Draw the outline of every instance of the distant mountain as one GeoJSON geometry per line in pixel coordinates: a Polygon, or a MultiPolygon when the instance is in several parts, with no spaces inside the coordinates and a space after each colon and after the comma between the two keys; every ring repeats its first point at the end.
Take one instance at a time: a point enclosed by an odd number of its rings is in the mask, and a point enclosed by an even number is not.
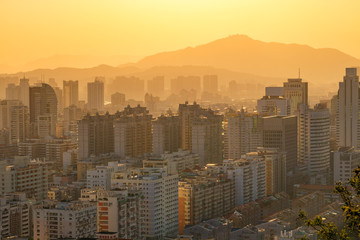
{"type": "MultiPolygon", "coordinates": [[[[37,70],[19,72],[15,74],[3,74],[3,76],[21,76],[25,75],[33,81],[50,78],[54,78],[61,84],[62,80],[79,80],[84,88],[87,81],[92,80],[97,76],[103,76],[107,78],[107,82],[112,82],[115,77],[120,75],[131,76],[137,76],[145,80],[150,79],[155,76],[162,75],[167,80],[180,75],[194,75],[217,74],[219,78],[219,85],[227,85],[229,81],[235,80],[241,83],[249,84],[243,86],[251,86],[258,84],[258,92],[263,86],[276,85],[280,86],[288,78],[297,77],[299,68],[301,69],[301,77],[309,83],[310,94],[324,94],[328,91],[336,91],[338,82],[342,80],[346,67],[359,66],[360,60],[334,49],[324,48],[316,49],[305,45],[264,42],[252,39],[244,35],[234,35],[205,44],[174,51],[160,53],[146,57],[139,61],[134,63],[123,64],[116,67],[95,64],[105,60],[101,58],[89,58],[85,56],[56,56],[36,61],[27,66],[42,66],[37,70]],[[94,65],[97,67],[81,67],[80,65],[94,65]],[[61,66],[76,66],[80,68],[68,67],[58,67],[61,66]]],[[[114,57],[113,61],[117,62],[118,57],[114,57]]],[[[168,80],[165,85],[169,86],[168,80]]]]}
{"type": "Polygon", "coordinates": [[[66,67],[81,68],[89,68],[100,64],[113,65],[118,65],[119,63],[123,63],[132,62],[140,58],[134,57],[125,55],[117,56],[100,56],[78,55],[55,55],[50,57],[38,59],[25,64],[25,65],[18,67],[24,71],[29,71],[40,68],[45,69],[49,68],[50,69],[66,67]]]}
{"type": "Polygon", "coordinates": [[[236,35],[221,39],[202,45],[194,47],[190,47],[175,51],[159,53],[145,58],[136,63],[136,66],[142,68],[148,68],[156,66],[180,66],[184,65],[203,66],[209,66],[227,69],[234,71],[271,77],[279,77],[284,79],[298,76],[298,69],[301,68],[301,74],[305,80],[312,81],[316,84],[329,83],[333,84],[341,80],[344,73],[344,67],[360,65],[360,60],[334,49],[326,48],[321,48],[317,49],[304,45],[295,44],[269,43],[252,39],[244,35],[236,35]]]}

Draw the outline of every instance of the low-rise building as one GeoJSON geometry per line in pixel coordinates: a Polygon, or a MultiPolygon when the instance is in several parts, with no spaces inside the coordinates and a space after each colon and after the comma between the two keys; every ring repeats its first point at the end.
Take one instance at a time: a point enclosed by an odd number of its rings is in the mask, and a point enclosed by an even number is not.
{"type": "Polygon", "coordinates": [[[60,202],[48,200],[34,206],[33,213],[33,224],[34,240],[56,240],[60,238],[82,238],[95,237],[97,227],[97,208],[95,204],[87,202],[80,201],[64,202],[60,202]]]}
{"type": "Polygon", "coordinates": [[[148,167],[153,168],[162,168],[166,167],[168,169],[168,173],[171,174],[178,174],[180,173],[187,168],[192,169],[197,165],[199,164],[199,159],[200,159],[198,154],[192,153],[188,150],[177,149],[179,150],[177,152],[161,154],[161,157],[151,157],[143,161],[143,166],[144,168],[148,167]]]}

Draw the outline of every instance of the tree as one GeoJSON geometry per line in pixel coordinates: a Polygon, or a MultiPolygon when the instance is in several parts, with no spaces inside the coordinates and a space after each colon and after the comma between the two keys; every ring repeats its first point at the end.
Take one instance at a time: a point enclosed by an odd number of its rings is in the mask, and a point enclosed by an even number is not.
{"type": "Polygon", "coordinates": [[[345,219],[345,225],[342,229],[338,229],[338,227],[333,223],[326,222],[322,217],[318,216],[312,219],[307,218],[306,212],[300,211],[298,220],[303,222],[306,226],[311,227],[316,230],[320,238],[326,240],[336,240],[359,239],[360,237],[360,172],[360,167],[354,170],[354,176],[348,181],[349,187],[345,186],[340,182],[336,183],[334,192],[339,195],[342,200],[343,204],[341,208],[345,219]]]}

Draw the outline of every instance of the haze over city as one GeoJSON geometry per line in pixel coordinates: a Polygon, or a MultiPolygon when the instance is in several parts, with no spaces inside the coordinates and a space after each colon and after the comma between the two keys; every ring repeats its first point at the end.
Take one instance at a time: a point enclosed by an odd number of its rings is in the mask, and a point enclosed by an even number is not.
{"type": "Polygon", "coordinates": [[[79,0],[73,1],[17,0],[0,2],[0,221],[0,239],[71,240],[89,239],[100,240],[116,239],[151,240],[231,240],[360,239],[359,205],[360,177],[360,40],[359,1],[259,0],[153,0],[143,1],[117,0],[79,0]]]}

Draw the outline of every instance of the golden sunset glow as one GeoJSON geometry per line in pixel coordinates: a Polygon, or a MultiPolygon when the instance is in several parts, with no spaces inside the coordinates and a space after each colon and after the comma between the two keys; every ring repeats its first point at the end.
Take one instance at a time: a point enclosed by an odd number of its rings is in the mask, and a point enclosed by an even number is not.
{"type": "Polygon", "coordinates": [[[337,1],[321,0],[314,1],[306,0],[201,0],[70,0],[59,1],[39,0],[18,0],[14,1],[2,0],[0,4],[0,27],[1,31],[0,46],[0,65],[20,66],[30,61],[55,55],[127,56],[129,60],[136,60],[146,55],[163,51],[168,51],[204,43],[233,34],[244,34],[261,41],[305,44],[315,47],[329,47],[338,49],[360,59],[360,22],[359,17],[360,1],[356,0],[337,1]]]}

